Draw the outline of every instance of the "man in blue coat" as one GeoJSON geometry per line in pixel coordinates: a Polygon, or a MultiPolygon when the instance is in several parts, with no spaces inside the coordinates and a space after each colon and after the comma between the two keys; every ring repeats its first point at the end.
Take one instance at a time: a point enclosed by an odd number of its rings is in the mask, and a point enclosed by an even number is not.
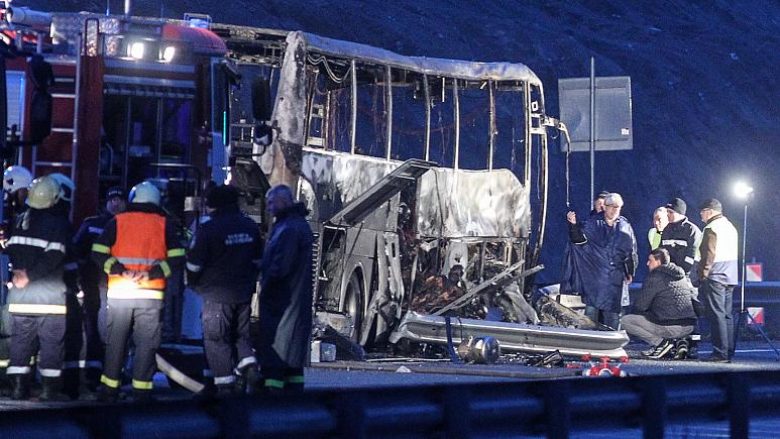
{"type": "Polygon", "coordinates": [[[312,288],[313,284],[312,261],[313,235],[306,218],[308,211],[302,202],[294,202],[290,187],[279,185],[270,189],[266,195],[267,211],[276,219],[263,254],[261,269],[262,278],[259,299],[259,354],[265,389],[270,390],[302,390],[304,382],[303,370],[309,356],[309,348],[312,320],[312,288]]]}
{"type": "Polygon", "coordinates": [[[566,215],[569,225],[570,243],[566,249],[562,287],[563,292],[576,293],[580,294],[586,306],[585,314],[594,321],[615,329],[619,328],[621,307],[628,304],[628,285],[632,282],[638,260],[635,234],[628,220],[620,214],[623,203],[622,197],[616,193],[610,193],[605,199],[604,212],[591,216],[582,224],[577,223],[576,213],[570,212],[566,215]]]}

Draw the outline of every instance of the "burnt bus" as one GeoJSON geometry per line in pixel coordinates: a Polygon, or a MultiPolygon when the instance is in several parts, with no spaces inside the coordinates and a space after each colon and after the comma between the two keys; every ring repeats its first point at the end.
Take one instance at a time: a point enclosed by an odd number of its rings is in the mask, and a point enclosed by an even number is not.
{"type": "MultiPolygon", "coordinates": [[[[529,341],[530,330],[538,331],[536,316],[529,316],[524,294],[526,276],[538,270],[535,259],[543,242],[546,202],[548,129],[561,125],[545,114],[542,82],[526,65],[512,63],[486,63],[404,56],[382,49],[301,32],[282,33],[263,29],[213,24],[211,29],[224,39],[239,79],[230,94],[231,141],[226,154],[229,180],[253,181],[249,174],[264,178],[254,187],[266,187],[282,183],[290,186],[311,210],[309,220],[318,237],[314,301],[319,322],[330,325],[366,346],[378,341],[406,339],[442,343],[442,310],[452,310],[473,323],[475,333],[500,335],[503,348],[546,351],[552,345],[574,353],[595,352],[621,356],[626,333],[546,327],[529,341]],[[583,335],[566,331],[586,331],[592,342],[582,344],[583,335]],[[534,160],[538,160],[540,176],[530,173],[534,160]],[[538,199],[536,213],[532,212],[532,191],[538,199]],[[487,316],[497,308],[502,316],[487,316]],[[531,180],[543,182],[534,190],[531,180]]],[[[468,325],[461,320],[461,337],[468,325]]]]}

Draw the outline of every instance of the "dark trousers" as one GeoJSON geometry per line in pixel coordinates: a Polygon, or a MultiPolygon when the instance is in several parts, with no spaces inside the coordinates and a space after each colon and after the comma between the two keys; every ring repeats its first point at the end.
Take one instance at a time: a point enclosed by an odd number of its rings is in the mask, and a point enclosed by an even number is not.
{"type": "Polygon", "coordinates": [[[102,342],[98,333],[97,320],[98,308],[87,303],[80,303],[76,295],[68,295],[68,311],[66,315],[65,360],[64,369],[81,369],[85,368],[102,369],[102,360],[104,356],[102,342]]]}
{"type": "Polygon", "coordinates": [[[241,369],[251,364],[257,364],[251,344],[249,324],[250,320],[250,303],[232,304],[225,304],[204,300],[202,308],[203,339],[206,358],[213,375],[215,384],[229,384],[235,381],[234,368],[241,369]]]}
{"type": "Polygon", "coordinates": [[[60,377],[63,361],[64,342],[66,322],[65,315],[41,315],[37,316],[12,314],[12,320],[13,334],[11,338],[8,374],[30,374],[30,358],[39,353],[38,370],[42,377],[53,378],[60,377]]]}
{"type": "Polygon", "coordinates": [[[619,329],[620,321],[620,312],[611,312],[602,310],[597,308],[593,306],[588,305],[585,309],[585,315],[596,323],[600,323],[605,325],[615,330],[619,329]]]}
{"type": "Polygon", "coordinates": [[[709,279],[706,279],[701,282],[699,289],[699,300],[701,300],[704,306],[706,316],[710,324],[713,347],[713,355],[722,358],[729,358],[734,349],[734,324],[732,312],[733,305],[732,300],[733,286],[726,285],[709,279]]]}
{"type": "Polygon", "coordinates": [[[152,390],[152,378],[156,369],[156,361],[155,356],[161,340],[161,310],[156,308],[144,308],[116,307],[110,306],[107,315],[106,354],[104,364],[104,371],[100,381],[110,388],[117,388],[121,385],[120,375],[125,359],[128,339],[132,335],[135,348],[135,354],[133,362],[133,388],[140,390],[152,390]]]}

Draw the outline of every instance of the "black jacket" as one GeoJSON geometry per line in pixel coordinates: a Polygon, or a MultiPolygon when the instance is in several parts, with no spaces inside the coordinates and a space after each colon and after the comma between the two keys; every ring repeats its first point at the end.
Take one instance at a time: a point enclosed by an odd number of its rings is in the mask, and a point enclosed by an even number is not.
{"type": "Polygon", "coordinates": [[[39,210],[31,209],[19,216],[6,250],[13,269],[25,269],[30,283],[24,288],[10,288],[8,304],[35,305],[65,305],[65,295],[67,288],[63,277],[67,248],[71,240],[69,221],[53,208],[39,210]]]}
{"type": "Polygon", "coordinates": [[[258,225],[236,208],[219,209],[210,215],[211,219],[200,225],[191,244],[187,257],[188,282],[205,300],[231,304],[249,302],[255,290],[262,250],[258,225]]]}
{"type": "Polygon", "coordinates": [[[696,297],[696,292],[685,275],[684,270],[673,263],[669,263],[658,267],[650,272],[645,279],[641,289],[636,296],[633,306],[633,313],[645,315],[651,322],[661,325],[693,325],[697,322],[693,306],[693,301],[696,297]]]}
{"type": "Polygon", "coordinates": [[[669,253],[671,262],[682,268],[686,274],[690,273],[694,263],[698,258],[698,243],[700,242],[702,234],[701,230],[687,218],[682,219],[682,220],[668,224],[662,232],[660,248],[666,249],[669,253]]]}
{"type": "Polygon", "coordinates": [[[303,367],[307,359],[312,321],[312,295],[313,281],[312,264],[313,234],[305,218],[308,211],[302,203],[297,203],[288,209],[278,214],[263,254],[261,266],[260,323],[261,364],[271,367],[303,367]],[[280,359],[285,364],[273,364],[280,359]],[[269,354],[269,349],[273,349],[273,354],[269,354]]]}
{"type": "Polygon", "coordinates": [[[99,286],[106,288],[107,278],[101,267],[94,263],[91,258],[91,252],[92,246],[103,232],[106,225],[113,218],[112,214],[106,212],[100,215],[87,218],[83,221],[73,240],[73,253],[79,266],[80,284],[82,290],[85,294],[85,300],[94,303],[99,303],[99,286]]]}

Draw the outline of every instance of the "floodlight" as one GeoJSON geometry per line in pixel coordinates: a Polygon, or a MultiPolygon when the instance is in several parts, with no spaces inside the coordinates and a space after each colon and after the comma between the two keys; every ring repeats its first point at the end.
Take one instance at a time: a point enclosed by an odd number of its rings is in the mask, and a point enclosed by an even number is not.
{"type": "Polygon", "coordinates": [[[743,181],[739,181],[734,184],[733,188],[733,192],[736,197],[740,199],[746,199],[754,192],[754,188],[745,182],[743,181]]]}

